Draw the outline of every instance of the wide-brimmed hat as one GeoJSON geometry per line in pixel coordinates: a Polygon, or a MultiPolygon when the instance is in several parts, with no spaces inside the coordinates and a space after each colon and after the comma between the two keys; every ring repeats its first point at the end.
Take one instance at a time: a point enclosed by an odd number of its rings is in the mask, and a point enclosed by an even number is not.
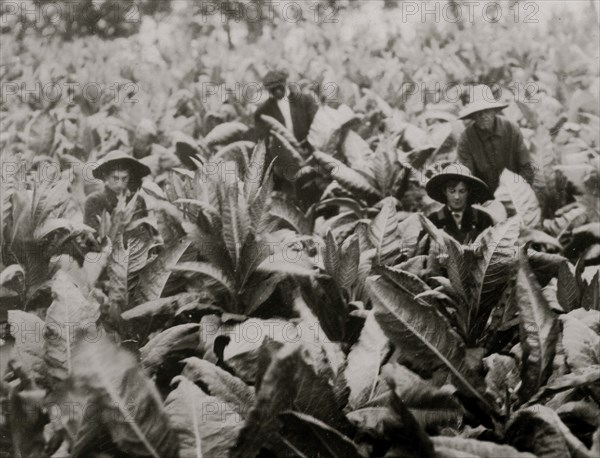
{"type": "Polygon", "coordinates": [[[445,167],[442,172],[435,175],[426,183],[426,191],[431,198],[441,203],[445,203],[445,199],[444,190],[447,182],[451,180],[460,180],[468,184],[469,190],[469,201],[472,203],[485,202],[493,197],[487,185],[481,180],[473,175],[471,171],[465,166],[459,163],[454,163],[445,167]]]}
{"type": "Polygon", "coordinates": [[[288,73],[284,70],[272,70],[267,73],[263,79],[263,85],[268,88],[279,85],[285,84],[288,77],[288,73]]]}
{"type": "Polygon", "coordinates": [[[102,180],[106,172],[116,166],[121,168],[130,170],[130,173],[138,178],[141,178],[151,173],[150,169],[145,165],[134,158],[119,150],[113,150],[105,155],[100,161],[97,167],[92,172],[93,176],[102,180]]]}
{"type": "Polygon", "coordinates": [[[507,104],[496,100],[490,87],[486,85],[475,85],[470,90],[472,95],[469,103],[463,108],[459,114],[459,119],[464,119],[469,117],[475,113],[490,109],[503,109],[509,106],[507,104]]]}

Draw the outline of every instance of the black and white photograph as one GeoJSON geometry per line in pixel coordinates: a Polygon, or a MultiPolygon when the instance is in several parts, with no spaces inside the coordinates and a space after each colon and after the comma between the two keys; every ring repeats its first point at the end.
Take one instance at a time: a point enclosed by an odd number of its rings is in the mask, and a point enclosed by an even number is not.
{"type": "Polygon", "coordinates": [[[598,458],[600,454],[600,0],[0,0],[0,458],[598,458]]]}

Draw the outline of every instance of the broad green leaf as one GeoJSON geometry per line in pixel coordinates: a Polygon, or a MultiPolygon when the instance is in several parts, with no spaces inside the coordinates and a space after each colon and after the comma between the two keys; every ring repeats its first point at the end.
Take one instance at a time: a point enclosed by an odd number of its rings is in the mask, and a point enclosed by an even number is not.
{"type": "Polygon", "coordinates": [[[409,272],[397,268],[386,266],[374,266],[374,272],[381,275],[403,291],[409,295],[416,296],[431,289],[425,282],[415,275],[409,272]]]}
{"type": "Polygon", "coordinates": [[[516,399],[516,391],[520,382],[519,373],[516,361],[510,356],[495,353],[483,359],[484,366],[487,371],[485,378],[486,392],[494,401],[495,406],[499,412],[508,413],[511,405],[516,399]]]}
{"type": "Polygon", "coordinates": [[[107,295],[111,303],[110,306],[119,315],[128,310],[128,279],[130,251],[129,247],[125,249],[122,232],[117,237],[113,244],[113,248],[107,264],[107,273],[108,277],[107,288],[107,295]]]}
{"type": "Polygon", "coordinates": [[[451,437],[440,436],[431,438],[434,445],[437,456],[441,458],[475,457],[480,458],[535,458],[534,454],[522,452],[508,445],[502,445],[487,441],[457,437],[451,437]]]}
{"type": "Polygon", "coordinates": [[[577,387],[597,384],[600,380],[600,365],[592,365],[577,369],[576,369],[569,373],[556,378],[552,381],[543,387],[530,399],[529,403],[536,403],[548,396],[577,387]]]}
{"type": "Polygon", "coordinates": [[[376,251],[377,264],[389,264],[398,256],[399,252],[398,242],[396,234],[398,223],[395,206],[392,199],[387,199],[384,203],[380,212],[371,223],[369,227],[369,238],[376,251]]]}
{"type": "Polygon", "coordinates": [[[197,323],[189,323],[170,327],[151,338],[145,346],[140,349],[140,357],[142,365],[149,373],[153,374],[158,370],[160,365],[171,355],[184,350],[194,350],[197,348],[199,341],[198,333],[200,325],[197,323]]]}
{"type": "Polygon", "coordinates": [[[453,390],[448,386],[438,388],[424,380],[416,374],[400,364],[392,363],[382,367],[382,376],[388,381],[393,381],[395,392],[423,428],[436,428],[448,426],[453,427],[459,426],[464,414],[464,410],[458,399],[454,397],[453,390]]]}
{"type": "Polygon", "coordinates": [[[559,332],[558,322],[556,316],[543,296],[541,289],[530,268],[523,250],[521,250],[519,268],[517,279],[517,304],[520,314],[519,324],[521,343],[523,350],[521,377],[523,382],[520,392],[521,399],[525,400],[535,393],[547,380],[552,370],[552,363],[555,353],[555,348],[559,332]]]}
{"type": "Polygon", "coordinates": [[[136,289],[136,303],[141,303],[155,300],[160,298],[171,273],[170,267],[178,262],[191,243],[189,240],[178,240],[173,245],[165,247],[159,255],[140,272],[139,277],[139,282],[136,289]]]}
{"type": "Polygon", "coordinates": [[[308,457],[336,458],[338,457],[357,458],[366,456],[361,454],[358,447],[351,439],[325,423],[312,416],[296,412],[290,411],[279,414],[278,418],[281,424],[280,433],[286,445],[299,456],[308,457]]]}
{"type": "Polygon", "coordinates": [[[263,446],[276,452],[280,440],[276,434],[279,429],[277,415],[289,410],[310,415],[345,434],[351,432],[352,428],[336,403],[331,387],[327,381],[316,374],[308,361],[308,355],[300,345],[287,343],[273,357],[262,379],[257,396],[255,408],[251,411],[239,437],[236,447],[232,452],[231,457],[255,457],[263,446]]]}
{"type": "Polygon", "coordinates": [[[541,213],[540,206],[534,191],[524,178],[506,169],[501,173],[499,186],[495,193],[495,197],[506,205],[509,210],[509,216],[511,216],[511,212],[518,214],[526,227],[536,227],[540,225],[541,221],[541,213]]]}
{"type": "Polygon", "coordinates": [[[332,232],[328,230],[326,237],[325,243],[324,260],[323,260],[325,268],[328,274],[334,277],[337,275],[339,269],[341,256],[340,249],[332,232]]]}
{"type": "Polygon", "coordinates": [[[595,365],[600,365],[600,336],[579,320],[568,315],[560,315],[563,330],[562,337],[562,341],[568,364],[571,369],[581,369],[595,365]]]}
{"type": "Polygon", "coordinates": [[[54,278],[51,285],[53,301],[47,311],[46,322],[44,329],[44,359],[46,363],[48,372],[53,379],[64,380],[72,374],[74,353],[77,342],[96,339],[100,330],[96,327],[96,322],[99,317],[100,313],[98,304],[88,300],[65,273],[59,271],[54,278]]]}
{"type": "MultiPolygon", "coordinates": [[[[10,359],[16,361],[20,365],[27,376],[34,380],[40,376],[44,363],[44,355],[43,334],[45,323],[36,315],[18,310],[8,310],[8,331],[14,339],[14,345],[11,350],[10,359]]],[[[7,362],[3,361],[3,365],[7,362]]]]}
{"type": "Polygon", "coordinates": [[[367,281],[369,293],[374,303],[375,316],[384,332],[397,347],[403,357],[408,360],[417,367],[432,370],[441,366],[453,376],[465,392],[481,401],[483,405],[490,406],[472,385],[469,379],[473,378],[466,365],[466,349],[465,344],[440,313],[432,307],[423,304],[382,278],[376,279],[370,277],[367,281]]]}
{"type": "Polygon", "coordinates": [[[567,262],[565,262],[560,265],[558,273],[557,296],[558,301],[562,308],[567,312],[569,312],[580,307],[581,291],[579,291],[575,275],[575,271],[571,264],[567,262]]]}
{"type": "Polygon", "coordinates": [[[81,401],[86,405],[93,405],[97,408],[89,410],[89,415],[84,415],[85,422],[81,429],[85,431],[85,426],[89,427],[88,434],[93,434],[101,428],[105,428],[109,432],[112,441],[120,451],[129,456],[148,456],[156,458],[179,455],[177,439],[171,428],[159,394],[151,380],[147,378],[131,353],[117,347],[107,338],[94,342],[83,342],[77,350],[73,363],[72,380],[73,386],[78,388],[84,397],[81,401]]]}
{"type": "Polygon", "coordinates": [[[301,289],[301,293],[306,303],[312,312],[318,319],[320,325],[329,339],[333,341],[339,341],[343,339],[345,334],[346,322],[348,318],[348,305],[344,299],[339,288],[331,278],[322,278],[312,276],[298,279],[301,289]]]}
{"type": "Polygon", "coordinates": [[[222,208],[223,238],[228,251],[234,263],[236,271],[240,264],[240,259],[242,247],[250,230],[250,222],[247,205],[242,190],[241,183],[235,183],[227,186],[225,194],[225,200],[222,208]]]}
{"type": "Polygon", "coordinates": [[[168,415],[172,429],[177,435],[179,443],[179,458],[206,458],[227,456],[234,445],[243,424],[243,421],[231,405],[221,401],[219,398],[208,395],[184,376],[176,376],[172,383],[177,386],[169,395],[165,402],[165,410],[168,415]]]}
{"type": "Polygon", "coordinates": [[[27,145],[32,151],[39,155],[40,154],[50,155],[52,152],[52,147],[54,140],[57,121],[55,116],[48,111],[44,110],[36,114],[27,125],[24,133],[27,145]]]}
{"type": "Polygon", "coordinates": [[[582,322],[591,329],[598,334],[600,334],[600,311],[596,310],[586,310],[583,308],[579,308],[568,313],[567,316],[575,318],[582,322]]]}
{"type": "Polygon", "coordinates": [[[266,161],[266,147],[264,141],[261,141],[255,145],[248,167],[244,180],[246,194],[246,198],[249,202],[253,202],[258,195],[262,183],[264,183],[263,177],[266,161]]]}
{"type": "Polygon", "coordinates": [[[196,357],[191,357],[184,360],[185,365],[182,375],[191,381],[197,383],[201,383],[209,394],[228,403],[244,418],[254,406],[255,402],[255,395],[254,390],[237,377],[207,361],[196,357]]]}
{"type": "Polygon", "coordinates": [[[360,256],[360,251],[358,239],[357,235],[352,235],[345,240],[341,247],[341,260],[338,271],[335,274],[336,280],[339,286],[344,289],[349,290],[353,287],[357,279],[360,256]]]}
{"type": "Polygon", "coordinates": [[[479,337],[483,332],[492,309],[497,305],[503,291],[506,287],[508,280],[514,273],[516,245],[519,236],[520,222],[520,217],[514,217],[489,229],[474,241],[480,244],[478,248],[483,256],[478,258],[472,271],[475,284],[475,294],[472,300],[473,306],[470,311],[471,321],[474,326],[470,334],[479,337]]]}
{"type": "Polygon", "coordinates": [[[522,451],[529,452],[540,458],[560,458],[569,456],[581,458],[592,458],[592,454],[571,432],[567,426],[562,422],[556,412],[545,406],[537,404],[518,411],[507,426],[506,439],[509,444],[522,451]]]}
{"type": "Polygon", "coordinates": [[[331,156],[325,153],[318,151],[314,151],[313,156],[324,170],[327,175],[334,179],[350,191],[366,197],[380,197],[379,191],[362,175],[331,156]]]}
{"type": "Polygon", "coordinates": [[[301,148],[293,133],[283,125],[276,119],[267,115],[261,115],[261,119],[268,124],[272,132],[275,132],[285,139],[295,150],[297,152],[301,150],[301,148]]]}
{"type": "Polygon", "coordinates": [[[344,373],[345,378],[350,389],[349,405],[351,409],[358,409],[372,399],[379,379],[379,371],[384,359],[389,352],[390,348],[389,342],[376,320],[372,311],[370,310],[364,323],[359,339],[350,350],[347,360],[347,364],[344,373]]]}
{"type": "Polygon", "coordinates": [[[276,153],[276,159],[274,167],[275,171],[285,178],[289,180],[296,177],[301,168],[304,161],[301,154],[301,149],[296,148],[294,144],[290,143],[286,137],[276,130],[272,130],[271,133],[273,141],[269,148],[276,153]]]}
{"type": "Polygon", "coordinates": [[[204,138],[205,143],[211,146],[222,144],[227,144],[242,137],[248,130],[248,128],[245,124],[238,122],[225,122],[214,127],[204,138]]]}
{"type": "Polygon", "coordinates": [[[278,197],[274,197],[270,203],[268,213],[275,218],[281,220],[283,225],[292,229],[299,234],[310,234],[310,224],[301,210],[288,200],[278,197]]]}

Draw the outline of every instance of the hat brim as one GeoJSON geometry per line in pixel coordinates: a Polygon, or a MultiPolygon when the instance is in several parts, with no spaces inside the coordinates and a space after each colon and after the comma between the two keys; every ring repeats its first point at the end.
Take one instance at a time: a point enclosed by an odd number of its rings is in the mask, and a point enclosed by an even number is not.
{"type": "Polygon", "coordinates": [[[472,177],[461,174],[448,173],[444,173],[433,176],[427,183],[425,187],[428,195],[433,199],[441,203],[445,203],[444,189],[447,182],[453,180],[458,180],[463,181],[469,185],[469,201],[472,203],[481,203],[491,199],[493,197],[487,185],[481,180],[475,177],[472,177]]]}
{"type": "Polygon", "coordinates": [[[150,168],[138,161],[132,158],[119,158],[104,162],[92,171],[93,176],[98,179],[103,179],[106,172],[112,168],[118,166],[130,170],[132,174],[138,178],[142,178],[150,174],[151,172],[150,168]]]}
{"type": "Polygon", "coordinates": [[[465,119],[478,112],[479,112],[491,109],[495,109],[500,110],[508,107],[508,104],[503,103],[499,102],[491,102],[481,101],[471,104],[467,105],[459,114],[459,119],[465,119]]]}

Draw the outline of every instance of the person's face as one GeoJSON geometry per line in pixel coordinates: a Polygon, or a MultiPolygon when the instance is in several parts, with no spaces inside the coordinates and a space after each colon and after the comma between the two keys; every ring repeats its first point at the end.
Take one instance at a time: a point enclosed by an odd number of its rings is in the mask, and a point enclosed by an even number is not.
{"type": "Polygon", "coordinates": [[[285,94],[285,86],[284,84],[280,84],[270,88],[269,91],[273,97],[277,99],[277,100],[281,100],[284,98],[285,94]]]}
{"type": "Polygon", "coordinates": [[[452,211],[462,211],[467,207],[468,193],[469,193],[468,188],[465,183],[461,181],[461,182],[449,184],[445,189],[444,192],[446,199],[447,204],[452,211]]]}
{"type": "Polygon", "coordinates": [[[117,169],[109,172],[106,177],[105,182],[109,189],[110,189],[117,194],[120,194],[126,191],[129,183],[130,178],[130,174],[128,170],[121,170],[117,169]]]}
{"type": "Polygon", "coordinates": [[[473,114],[472,117],[476,123],[477,127],[485,131],[491,131],[493,127],[496,115],[495,110],[483,110],[485,111],[478,112],[473,114]]]}

